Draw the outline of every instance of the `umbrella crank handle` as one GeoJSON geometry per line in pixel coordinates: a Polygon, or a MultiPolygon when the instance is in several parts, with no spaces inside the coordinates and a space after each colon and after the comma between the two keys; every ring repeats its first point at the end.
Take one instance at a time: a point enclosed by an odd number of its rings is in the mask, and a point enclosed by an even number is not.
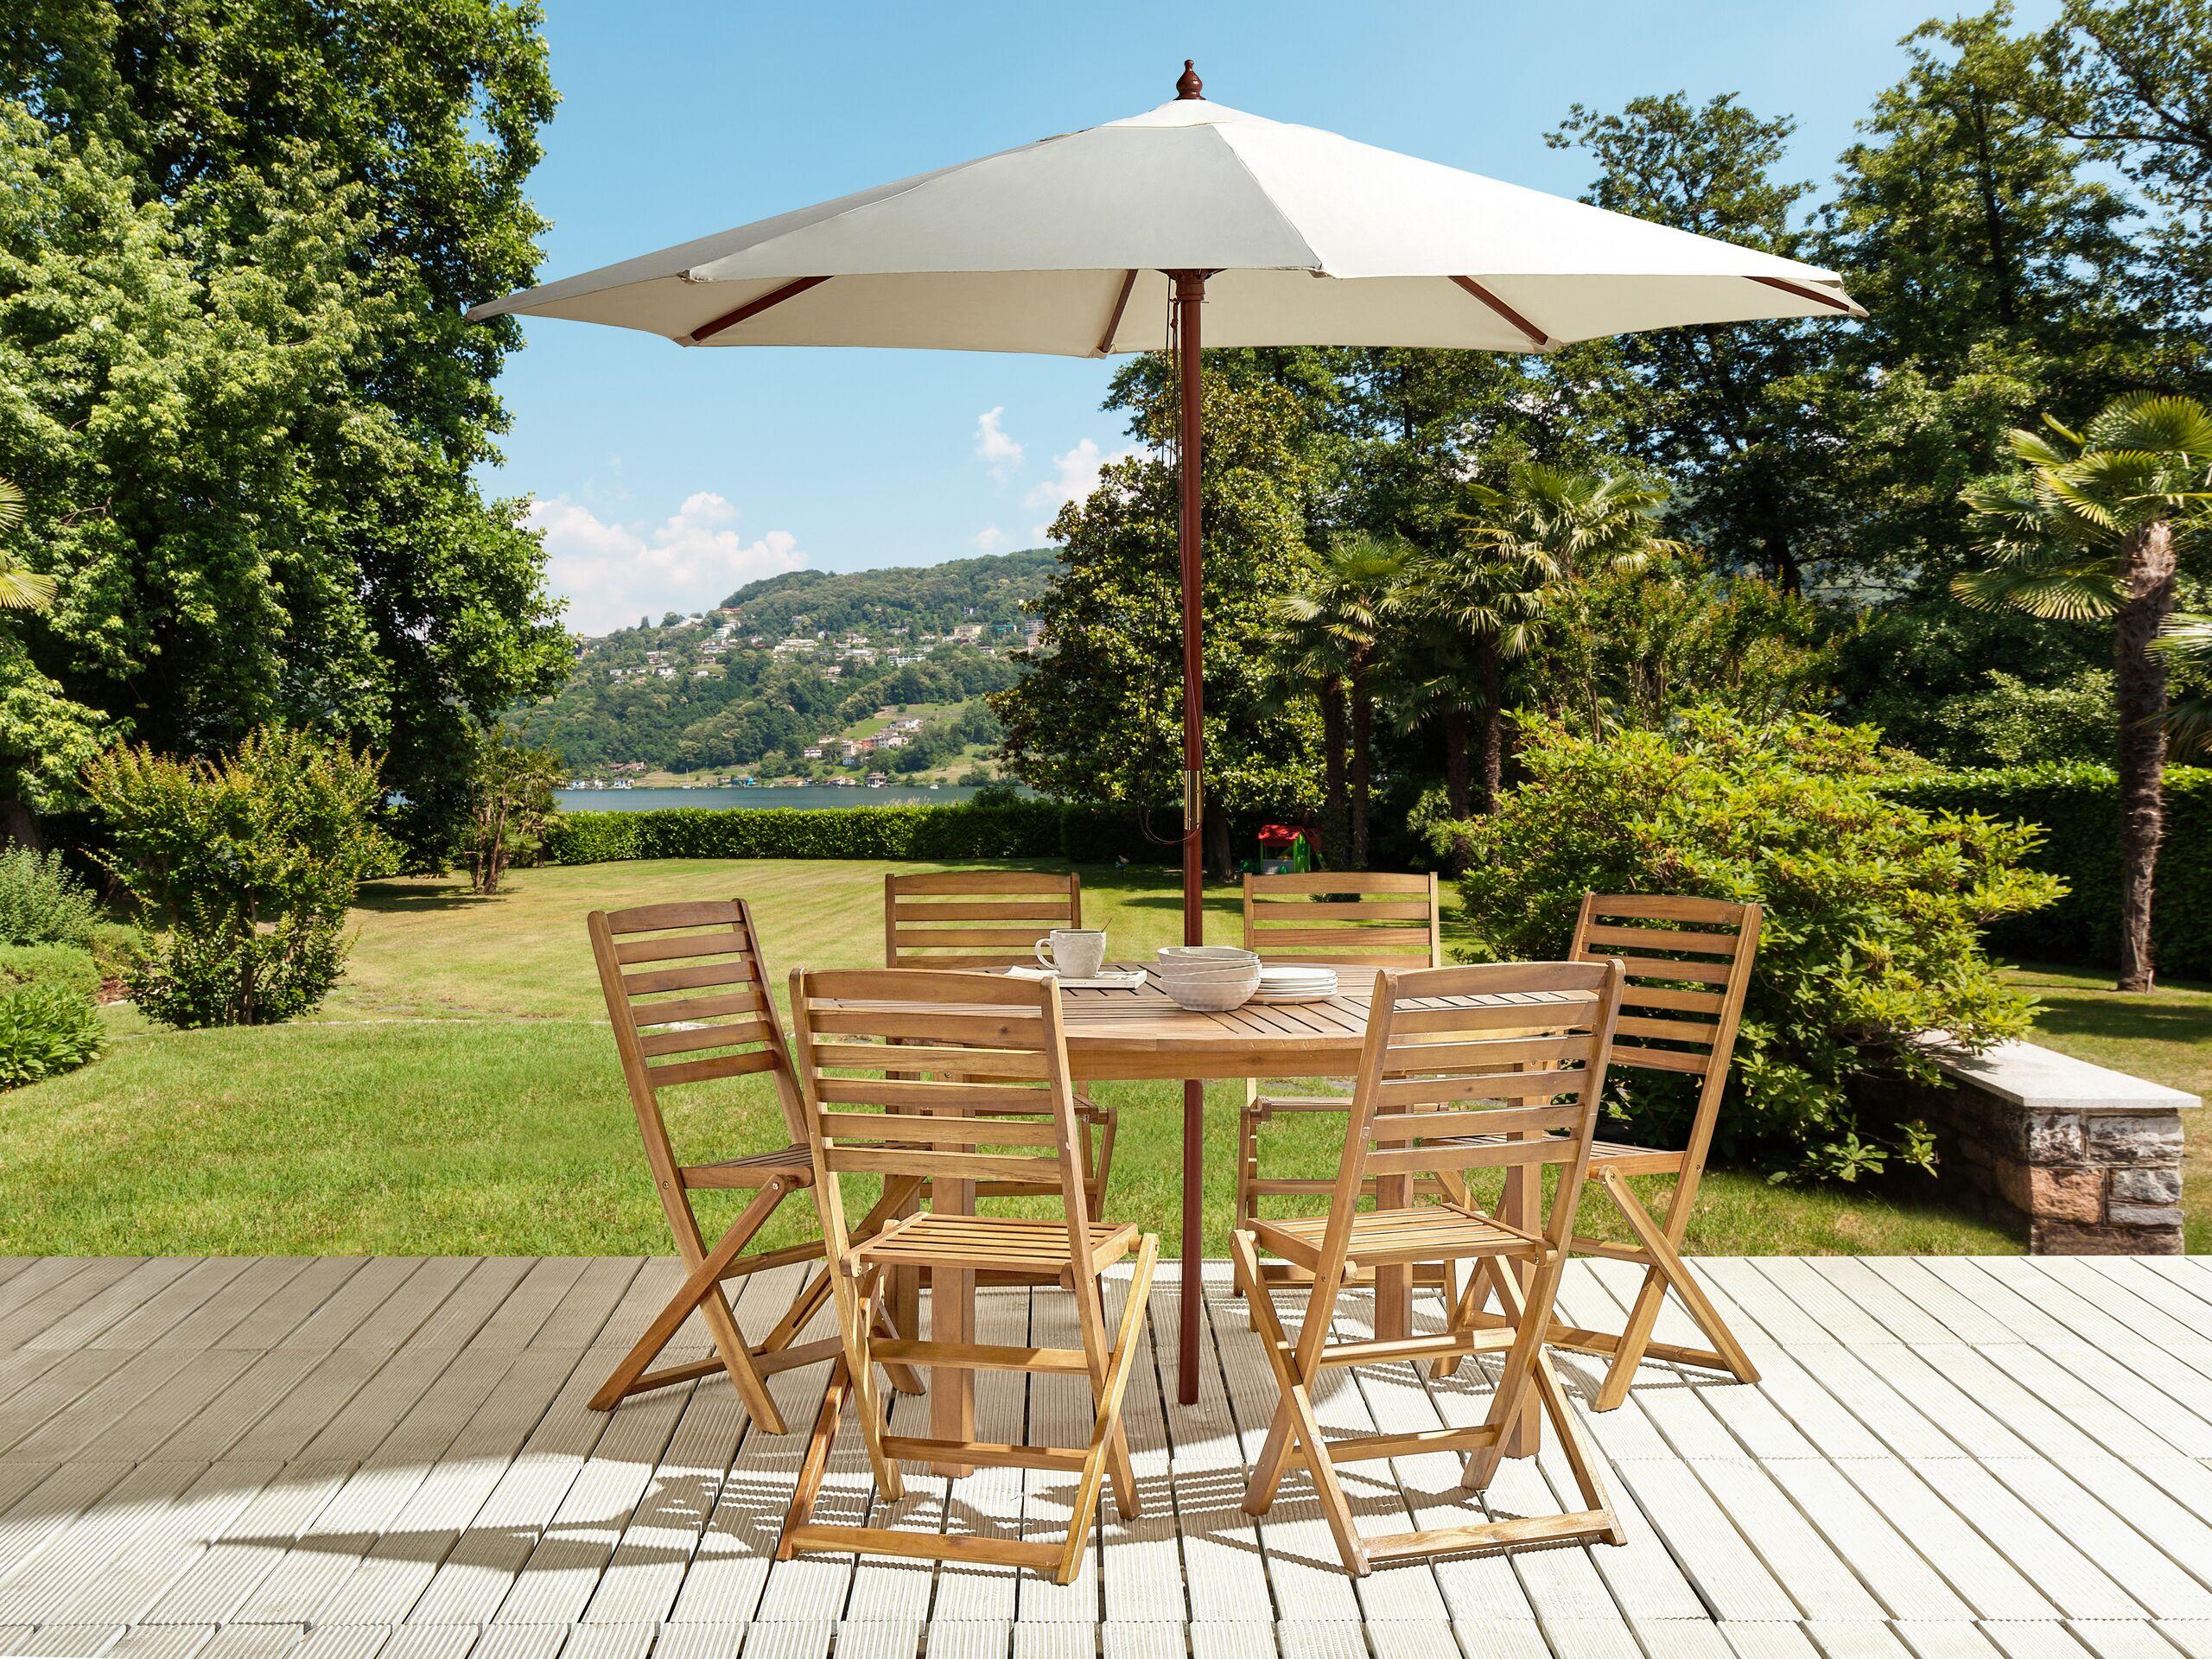
{"type": "Polygon", "coordinates": [[[1184,813],[1186,837],[1195,837],[1199,832],[1202,825],[1203,803],[1202,772],[1186,769],[1183,773],[1184,789],[1184,813]]]}

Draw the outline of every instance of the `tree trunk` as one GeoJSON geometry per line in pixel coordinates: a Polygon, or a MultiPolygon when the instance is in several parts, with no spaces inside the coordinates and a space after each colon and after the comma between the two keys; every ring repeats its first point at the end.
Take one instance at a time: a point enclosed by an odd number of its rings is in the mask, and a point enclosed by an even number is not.
{"type": "Polygon", "coordinates": [[[1482,737],[1478,784],[1475,799],[1477,810],[1485,816],[1497,810],[1502,785],[1503,744],[1501,665],[1495,639],[1485,635],[1478,642],[1478,659],[1482,688],[1481,730],[1482,737]]]}
{"type": "Polygon", "coordinates": [[[1368,868],[1370,852],[1370,791],[1371,764],[1372,696],[1363,671],[1351,677],[1350,690],[1351,740],[1351,868],[1358,871],[1368,868]]]}
{"type": "Polygon", "coordinates": [[[2152,988],[2152,920],[2156,861],[2163,831],[2163,775],[2166,748],[2166,668],[2152,643],[2175,607],[2176,553],[2170,524],[2157,519],[2129,539],[2123,551],[2120,575],[2123,602],[2116,616],[2115,686],[2119,729],[2117,766],[2120,814],[2121,882],[2119,990],[2141,992],[2152,988]]]}
{"type": "Polygon", "coordinates": [[[43,851],[45,844],[34,815],[22,800],[12,798],[0,800],[0,847],[18,843],[35,852],[43,851]]]}
{"type": "Polygon", "coordinates": [[[1230,839],[1229,820],[1224,813],[1210,805],[1205,809],[1202,830],[1218,879],[1224,881],[1233,881],[1236,876],[1230,839]]]}
{"type": "MultiPolygon", "coordinates": [[[[1448,811],[1454,821],[1463,821],[1471,815],[1472,791],[1470,760],[1470,718],[1465,706],[1455,703],[1447,706],[1442,715],[1445,755],[1445,775],[1448,811]]],[[[1449,862],[1454,874],[1464,874],[1469,861],[1465,847],[1455,840],[1449,862]]]]}
{"type": "Polygon", "coordinates": [[[1347,719],[1344,685],[1341,680],[1332,676],[1322,682],[1318,694],[1323,728],[1325,774],[1324,830],[1332,856],[1342,860],[1349,843],[1346,752],[1347,719]]]}

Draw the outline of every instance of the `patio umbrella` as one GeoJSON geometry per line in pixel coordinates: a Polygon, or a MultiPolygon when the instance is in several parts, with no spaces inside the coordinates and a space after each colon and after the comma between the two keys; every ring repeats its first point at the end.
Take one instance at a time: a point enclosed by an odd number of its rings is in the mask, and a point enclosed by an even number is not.
{"type": "MultiPolygon", "coordinates": [[[[1207,100],[1188,60],[1173,100],[1147,112],[898,181],[584,273],[475,307],[472,319],[515,313],[630,327],[690,346],[838,346],[1020,352],[1100,357],[1162,346],[1161,315],[1179,360],[1184,712],[1184,938],[1201,943],[1200,344],[1219,346],[1343,345],[1548,353],[1576,340],[1676,325],[1863,314],[1827,270],[1388,151],[1313,128],[1277,123],[1207,100]]],[[[1194,1084],[1186,1098],[1186,1210],[1196,1199],[1194,1084]]]]}

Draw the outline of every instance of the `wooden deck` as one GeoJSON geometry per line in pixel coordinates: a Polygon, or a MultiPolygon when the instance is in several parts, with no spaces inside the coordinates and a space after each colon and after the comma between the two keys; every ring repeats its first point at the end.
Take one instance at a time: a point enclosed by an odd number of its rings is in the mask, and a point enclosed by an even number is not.
{"type": "MultiPolygon", "coordinates": [[[[1238,1303],[1211,1299],[1199,1405],[1173,1406],[1174,1281],[1163,1274],[1128,1423],[1150,1508],[1135,1524],[1105,1513],[1090,1569],[1071,1587],[967,1567],[770,1560],[802,1437],[756,1435],[719,1379],[594,1415],[583,1401],[676,1280],[671,1262],[632,1260],[0,1260],[0,1654],[207,1659],[1504,1659],[1546,1654],[1597,1659],[2212,1659],[2212,1259],[1723,1259],[1708,1277],[1768,1377],[1749,1389],[1649,1366],[1625,1408],[1592,1420],[1632,1541],[1342,1576],[1300,1476],[1260,1522],[1240,1513],[1243,1472],[1273,1397],[1238,1303]]],[[[906,1523],[1014,1531],[1060,1528],[1068,1476],[1006,1471],[912,1486],[906,1523]]],[[[1480,1379],[1425,1387],[1402,1367],[1348,1374],[1325,1401],[1334,1427],[1421,1427],[1480,1411],[1480,1379]]],[[[982,1433],[1079,1438],[1080,1381],[990,1375],[981,1382],[982,1433]]],[[[1378,1529],[1449,1504],[1456,1459],[1357,1466],[1353,1491],[1378,1529]]],[[[986,1292],[981,1340],[1066,1343],[1073,1319],[1059,1292],[986,1292]]],[[[1505,1465],[1489,1502],[1506,1514],[1549,1505],[1562,1475],[1547,1456],[1505,1465]]],[[[1578,1263],[1565,1300],[1577,1324],[1618,1318],[1619,1275],[1578,1263]]],[[[869,1503],[863,1459],[849,1431],[822,1511],[857,1519],[869,1503]]],[[[804,1423],[818,1369],[776,1379],[793,1421],[804,1423]]]]}

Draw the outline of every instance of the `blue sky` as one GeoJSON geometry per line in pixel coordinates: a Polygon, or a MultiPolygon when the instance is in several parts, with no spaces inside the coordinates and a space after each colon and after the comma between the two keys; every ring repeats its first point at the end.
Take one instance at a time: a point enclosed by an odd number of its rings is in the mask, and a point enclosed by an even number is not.
{"type": "MultiPolygon", "coordinates": [[[[1586,158],[1541,142],[1573,102],[1612,110],[1639,92],[1738,93],[1760,112],[1796,115],[1796,169],[1823,181],[1873,96],[1901,73],[1898,37],[1938,9],[1934,0],[1556,0],[1546,5],[1453,4],[766,5],[548,0],[546,29],[561,105],[532,190],[553,222],[540,276],[547,280],[911,173],[1143,110],[1169,99],[1184,56],[1195,56],[1210,98],[1569,196],[1587,185],[1586,158]]],[[[1039,527],[1127,439],[1100,404],[1110,368],[1096,361],[988,354],[773,349],[691,352],[626,330],[526,319],[527,349],[512,359],[500,384],[514,421],[493,488],[532,497],[572,626],[586,632],[711,603],[744,581],[801,564],[830,570],[916,563],[1043,543],[1039,527]]],[[[2023,19],[2039,22],[2056,4],[2026,0],[2023,19]]]]}

